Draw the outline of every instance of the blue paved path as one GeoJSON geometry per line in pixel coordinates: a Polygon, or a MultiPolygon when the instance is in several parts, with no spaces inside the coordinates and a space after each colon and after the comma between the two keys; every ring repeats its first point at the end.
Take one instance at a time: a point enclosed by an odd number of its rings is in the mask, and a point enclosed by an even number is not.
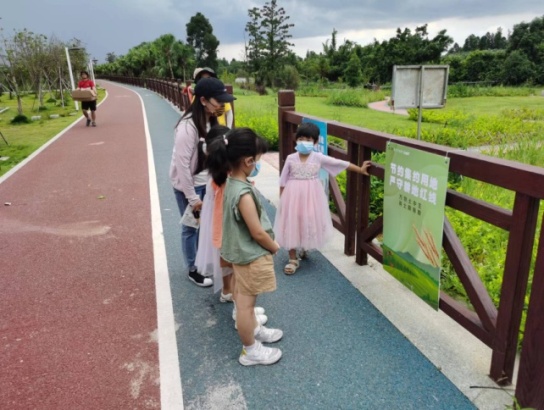
{"type": "MultiPolygon", "coordinates": [[[[243,368],[237,361],[240,350],[240,343],[231,318],[232,305],[220,303],[211,290],[198,288],[186,279],[179,242],[180,238],[179,214],[168,178],[168,171],[173,141],[173,127],[180,115],[159,96],[147,90],[132,88],[142,96],[147,113],[155,163],[176,322],[179,326],[177,337],[185,409],[473,409],[472,403],[448,380],[318,252],[312,252],[306,266],[293,277],[283,276],[281,267],[288,261],[286,251],[276,257],[278,291],[259,297],[258,304],[266,308],[270,326],[283,329],[285,336],[278,344],[284,355],[278,364],[268,367],[243,368]]],[[[270,205],[266,207],[272,219],[275,211],[270,205]]]]}

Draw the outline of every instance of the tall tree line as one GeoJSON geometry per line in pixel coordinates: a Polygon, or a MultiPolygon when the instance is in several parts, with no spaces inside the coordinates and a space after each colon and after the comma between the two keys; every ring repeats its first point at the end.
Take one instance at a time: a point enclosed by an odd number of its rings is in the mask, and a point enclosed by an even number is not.
{"type": "Polygon", "coordinates": [[[207,66],[217,70],[219,63],[217,56],[217,50],[220,43],[213,33],[213,28],[208,19],[201,13],[196,13],[186,25],[186,41],[178,39],[172,34],[165,34],[150,42],[145,42],[129,50],[126,55],[117,57],[112,51],[106,57],[107,63],[100,65],[97,69],[97,74],[156,77],[176,79],[191,79],[194,68],[207,66]]]}
{"type": "Polygon", "coordinates": [[[364,84],[383,84],[391,82],[393,65],[450,64],[450,82],[483,82],[491,84],[519,85],[524,84],[544,84],[544,17],[537,17],[533,21],[518,23],[505,35],[502,28],[493,33],[489,32],[482,36],[471,35],[466,38],[462,46],[454,42],[445,29],[430,37],[427,24],[414,28],[399,28],[391,38],[362,45],[348,39],[340,43],[337,39],[338,32],[333,28],[331,38],[325,42],[320,52],[310,51],[303,58],[293,54],[290,30],[294,27],[287,10],[280,6],[278,0],[270,0],[261,7],[254,7],[248,10],[248,20],[245,27],[245,56],[244,61],[217,59],[218,41],[213,34],[213,28],[207,19],[200,13],[192,17],[187,26],[187,42],[183,42],[166,35],[150,43],[144,43],[132,49],[124,56],[108,55],[110,63],[102,67],[105,72],[126,75],[190,78],[194,66],[205,66],[253,79],[257,90],[261,91],[270,86],[296,88],[300,81],[315,82],[344,82],[354,87],[364,84]]]}

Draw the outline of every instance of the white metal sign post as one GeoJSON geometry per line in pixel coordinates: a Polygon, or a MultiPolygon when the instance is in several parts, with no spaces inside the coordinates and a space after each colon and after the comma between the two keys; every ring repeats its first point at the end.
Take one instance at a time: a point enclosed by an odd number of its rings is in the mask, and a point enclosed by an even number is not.
{"type": "Polygon", "coordinates": [[[449,65],[429,65],[425,66],[421,65],[397,66],[395,65],[393,69],[392,98],[391,96],[393,108],[418,108],[418,116],[417,135],[418,141],[421,137],[421,120],[423,108],[442,108],[446,105],[447,86],[449,69],[449,65]]]}

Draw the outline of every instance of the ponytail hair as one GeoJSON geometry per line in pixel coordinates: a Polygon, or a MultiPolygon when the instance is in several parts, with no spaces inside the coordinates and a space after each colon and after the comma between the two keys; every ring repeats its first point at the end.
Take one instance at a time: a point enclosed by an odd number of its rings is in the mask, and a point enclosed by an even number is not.
{"type": "Polygon", "coordinates": [[[208,153],[208,147],[214,140],[219,138],[223,139],[226,134],[230,131],[229,127],[221,125],[214,125],[207,134],[204,142],[202,145],[202,150],[206,156],[204,163],[204,167],[208,169],[208,160],[209,162],[208,153]]]}
{"type": "Polygon", "coordinates": [[[206,129],[208,121],[212,127],[218,124],[216,117],[212,116],[208,120],[204,106],[200,103],[199,98],[195,96],[195,97],[187,109],[180,118],[177,123],[175,128],[185,119],[192,121],[198,132],[199,140],[197,147],[197,153],[198,157],[197,162],[197,166],[193,174],[196,175],[205,169],[205,165],[206,157],[203,151],[203,144],[207,135],[206,129]]]}
{"type": "Polygon", "coordinates": [[[250,157],[254,158],[259,155],[266,153],[268,149],[268,144],[263,138],[259,136],[250,128],[235,128],[227,133],[223,139],[219,138],[215,139],[207,146],[208,156],[207,164],[210,173],[215,183],[219,186],[224,184],[230,171],[238,168],[243,158],[250,157]]]}

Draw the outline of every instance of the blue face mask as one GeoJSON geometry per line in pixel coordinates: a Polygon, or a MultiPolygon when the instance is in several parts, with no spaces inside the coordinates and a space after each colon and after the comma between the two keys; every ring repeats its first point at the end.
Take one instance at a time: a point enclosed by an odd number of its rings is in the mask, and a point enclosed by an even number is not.
{"type": "Polygon", "coordinates": [[[313,142],[307,141],[298,141],[295,149],[301,154],[305,155],[309,154],[314,150],[314,146],[313,142]]]}
{"type": "Polygon", "coordinates": [[[249,177],[255,177],[257,176],[259,172],[261,167],[261,163],[260,162],[256,162],[255,165],[255,167],[250,174],[249,177]]]}

